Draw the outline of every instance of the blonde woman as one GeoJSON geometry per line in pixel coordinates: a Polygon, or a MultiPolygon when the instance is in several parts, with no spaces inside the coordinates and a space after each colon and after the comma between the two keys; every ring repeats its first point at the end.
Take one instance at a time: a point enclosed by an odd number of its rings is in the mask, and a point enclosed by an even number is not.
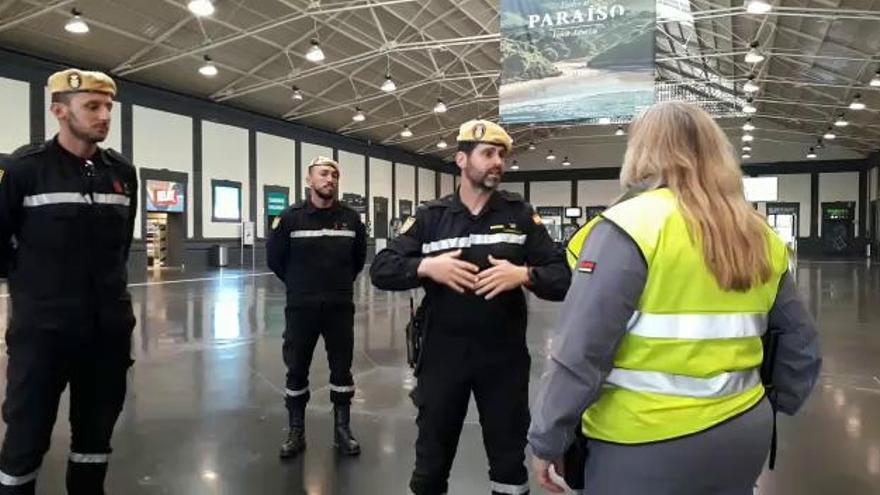
{"type": "Polygon", "coordinates": [[[815,326],[798,295],[788,269],[787,248],[744,198],[741,173],[728,140],[714,120],[699,107],[681,102],[667,102],[650,107],[632,125],[620,180],[628,194],[590,226],[552,343],[550,359],[534,405],[529,441],[534,454],[533,471],[543,487],[554,494],[563,491],[548,475],[551,465],[560,470],[561,460],[578,423],[588,439],[589,453],[584,472],[586,493],[628,495],[751,494],[770,449],[773,426],[773,407],[793,415],[805,401],[817,379],[820,363],[815,326]],[[770,390],[763,385],[760,373],[768,331],[778,336],[770,390]]]}

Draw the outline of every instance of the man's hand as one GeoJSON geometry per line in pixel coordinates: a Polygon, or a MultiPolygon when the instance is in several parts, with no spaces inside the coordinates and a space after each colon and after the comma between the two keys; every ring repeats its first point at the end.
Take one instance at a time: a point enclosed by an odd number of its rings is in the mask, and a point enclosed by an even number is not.
{"type": "Polygon", "coordinates": [[[477,275],[478,279],[476,286],[476,295],[485,295],[485,299],[489,300],[504,292],[517,288],[527,283],[529,278],[527,267],[515,265],[506,260],[499,260],[490,255],[489,262],[494,266],[481,272],[477,275]]]}
{"type": "Polygon", "coordinates": [[[550,471],[553,470],[558,477],[563,477],[564,473],[562,460],[553,461],[549,461],[534,457],[532,460],[532,469],[534,477],[544,489],[551,493],[565,493],[565,488],[554,481],[550,471]]]}
{"type": "Polygon", "coordinates": [[[437,256],[424,258],[419,265],[417,271],[418,276],[422,278],[428,278],[440,284],[445,285],[459,293],[467,291],[472,291],[476,288],[478,267],[473,264],[459,259],[462,251],[458,250],[437,256]]]}

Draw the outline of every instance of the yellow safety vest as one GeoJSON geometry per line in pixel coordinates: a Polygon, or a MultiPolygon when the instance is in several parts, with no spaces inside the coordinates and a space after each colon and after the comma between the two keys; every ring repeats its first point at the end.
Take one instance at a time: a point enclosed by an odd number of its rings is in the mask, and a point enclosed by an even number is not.
{"type": "Polygon", "coordinates": [[[783,243],[768,226],[766,236],[773,275],[768,281],[745,292],[726,291],[721,288],[703,260],[702,248],[691,240],[685,219],[672,192],[665,188],[647,192],[612,207],[580,230],[568,245],[569,263],[573,266],[591,229],[602,219],[615,223],[636,242],[647,264],[646,285],[614,359],[614,368],[606,378],[599,398],[582,416],[582,430],[587,437],[624,444],[635,444],[672,439],[708,429],[748,410],[763,398],[765,391],[760,379],[759,369],[763,358],[762,336],[767,329],[768,314],[774,303],[780,279],[787,269],[787,251],[783,243]]]}

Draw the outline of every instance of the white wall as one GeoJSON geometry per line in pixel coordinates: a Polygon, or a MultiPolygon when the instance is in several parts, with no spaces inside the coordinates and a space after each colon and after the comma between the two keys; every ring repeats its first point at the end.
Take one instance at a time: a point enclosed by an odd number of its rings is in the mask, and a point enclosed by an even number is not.
{"type": "MultiPolygon", "coordinates": [[[[378,197],[384,197],[388,199],[389,207],[389,221],[392,216],[392,207],[391,203],[392,197],[392,165],[389,161],[372,158],[370,160],[370,188],[369,209],[371,216],[371,226],[375,226],[375,210],[373,207],[373,198],[378,197]]],[[[379,243],[377,243],[377,252],[379,249],[379,243]]]]}
{"type": "Polygon", "coordinates": [[[565,207],[571,205],[571,181],[550,181],[548,182],[530,182],[530,190],[529,203],[536,207],[543,206],[558,206],[565,207]]]}
{"type": "Polygon", "coordinates": [[[269,185],[287,187],[291,189],[288,198],[288,202],[293,202],[295,158],[295,141],[281,137],[257,132],[256,140],[257,150],[256,154],[257,160],[257,169],[256,173],[257,183],[257,233],[260,238],[265,237],[265,224],[266,220],[264,186],[269,185]]]}
{"type": "Polygon", "coordinates": [[[878,181],[880,181],[880,168],[874,168],[869,171],[869,187],[868,192],[870,200],[877,199],[880,195],[880,191],[878,191],[878,181]]]}
{"type": "Polygon", "coordinates": [[[310,163],[319,156],[327,157],[332,159],[333,155],[333,151],[332,148],[303,142],[301,148],[301,171],[302,183],[297,185],[300,195],[307,185],[306,180],[308,176],[308,168],[310,163]]]}
{"type": "Polygon", "coordinates": [[[587,207],[588,206],[611,206],[616,199],[621,195],[621,186],[619,180],[579,180],[577,186],[578,195],[577,193],[578,202],[577,206],[587,207]]]}
{"type": "Polygon", "coordinates": [[[821,210],[823,202],[846,201],[851,201],[855,202],[855,208],[854,231],[856,236],[861,235],[858,228],[859,217],[858,172],[843,172],[839,173],[824,173],[819,175],[819,213],[820,217],[819,222],[819,234],[821,237],[821,210]]]}
{"type": "Polygon", "coordinates": [[[203,180],[202,178],[203,238],[238,238],[240,234],[240,223],[212,222],[213,202],[212,179],[241,182],[241,217],[243,222],[249,219],[248,129],[204,121],[202,131],[203,180]]]}
{"type": "Polygon", "coordinates": [[[809,237],[811,233],[811,174],[798,174],[794,175],[782,175],[778,176],[778,202],[788,202],[799,203],[799,237],[809,237]]]}
{"type": "MultiPolygon", "coordinates": [[[[188,175],[186,196],[187,222],[188,227],[187,237],[193,238],[194,212],[193,166],[192,161],[193,153],[192,118],[185,116],[133,105],[132,110],[132,161],[137,168],[160,169],[184,173],[188,175]]],[[[135,224],[135,238],[141,238],[141,223],[139,217],[135,224]]],[[[138,217],[143,208],[138,210],[138,217]]]]}
{"type": "Polygon", "coordinates": [[[440,194],[441,198],[446,196],[455,192],[455,182],[453,174],[441,173],[440,184],[440,194]]]}
{"type": "MultiPolygon", "coordinates": [[[[366,195],[366,184],[365,180],[366,174],[365,156],[344,151],[339,151],[339,162],[341,170],[340,187],[340,192],[339,197],[341,198],[343,193],[351,193],[358,194],[362,196],[366,195]]],[[[363,222],[366,222],[366,215],[362,214],[361,218],[363,222]]]]}
{"type": "Polygon", "coordinates": [[[436,172],[432,170],[424,168],[418,168],[419,178],[419,184],[418,191],[419,203],[421,203],[435,199],[436,199],[436,172]]]}
{"type": "Polygon", "coordinates": [[[0,78],[0,120],[0,153],[10,153],[30,142],[30,105],[29,82],[4,78],[0,78]]]}
{"type": "Polygon", "coordinates": [[[499,187],[499,189],[504,190],[518,194],[524,198],[524,194],[525,186],[524,182],[512,182],[508,183],[502,183],[499,187]]]}
{"type": "Polygon", "coordinates": [[[393,212],[395,217],[400,217],[401,213],[399,207],[399,200],[408,200],[413,203],[413,211],[417,205],[415,202],[415,177],[416,169],[414,166],[397,163],[395,167],[396,195],[394,208],[393,212]]]}
{"type": "MultiPolygon", "coordinates": [[[[121,152],[122,147],[121,142],[122,133],[121,128],[121,111],[122,105],[119,101],[114,101],[111,113],[111,123],[109,133],[107,139],[100,145],[105,148],[111,148],[117,151],[121,152]]],[[[45,136],[47,140],[52,138],[59,130],[58,122],[50,110],[51,102],[51,95],[46,86],[44,89],[45,99],[44,112],[45,132],[45,136]]]]}

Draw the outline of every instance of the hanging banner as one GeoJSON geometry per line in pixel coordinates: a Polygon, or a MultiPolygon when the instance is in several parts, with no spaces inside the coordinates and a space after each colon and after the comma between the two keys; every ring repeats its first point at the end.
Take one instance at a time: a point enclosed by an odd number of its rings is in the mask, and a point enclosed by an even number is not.
{"type": "Polygon", "coordinates": [[[626,120],[654,102],[655,0],[501,0],[501,36],[502,77],[500,88],[500,118],[504,124],[527,123],[564,123],[590,122],[605,118],[626,120]]]}

